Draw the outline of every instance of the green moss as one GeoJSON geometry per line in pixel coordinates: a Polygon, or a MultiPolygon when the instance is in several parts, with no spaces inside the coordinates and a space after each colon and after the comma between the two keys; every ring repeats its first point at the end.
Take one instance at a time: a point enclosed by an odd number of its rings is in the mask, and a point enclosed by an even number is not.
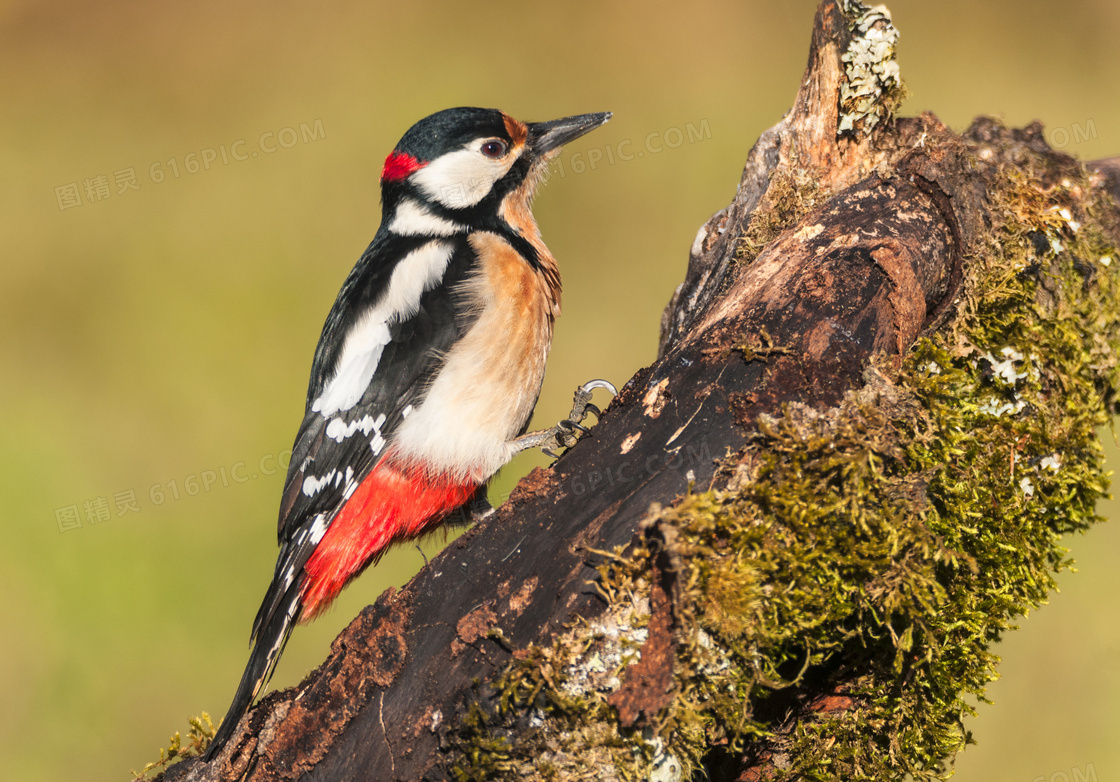
{"type": "Polygon", "coordinates": [[[617,559],[609,577],[611,610],[590,624],[580,624],[563,635],[549,649],[531,648],[515,654],[515,661],[493,687],[484,690],[494,711],[485,713],[479,699],[472,703],[464,725],[463,755],[453,772],[460,781],[507,778],[643,780],[657,760],[657,739],[644,740],[640,735],[629,735],[619,727],[606,698],[619,687],[621,672],[638,658],[637,651],[645,638],[649,601],[639,596],[645,585],[622,574],[626,571],[637,574],[637,563],[617,559]],[[517,747],[513,747],[511,737],[517,735],[517,747]]]}
{"type": "Polygon", "coordinates": [[[181,735],[177,732],[172,735],[167,749],[160,748],[159,760],[146,764],[140,772],[132,771],[134,782],[142,782],[151,773],[165,771],[166,767],[185,758],[200,755],[207,749],[215,734],[216,730],[208,713],[204,711],[200,717],[189,718],[189,729],[187,739],[187,746],[183,747],[181,735]]]}
{"type": "Polygon", "coordinates": [[[606,700],[639,650],[648,613],[645,550],[613,560],[600,581],[611,611],[591,625],[574,627],[550,649],[524,649],[495,687],[492,714],[476,706],[460,737],[464,753],[456,772],[460,780],[491,778],[606,779],[675,778],[667,768],[675,762],[687,777],[699,778],[722,757],[737,757],[757,738],[766,737],[779,779],[941,779],[951,773],[945,762],[971,739],[962,722],[997,674],[993,645],[1024,613],[1046,601],[1057,572],[1071,564],[1061,538],[1097,522],[1095,505],[1108,488],[1097,431],[1110,420],[1120,388],[1120,256],[1100,225],[1106,210],[1082,179],[1046,185],[1034,171],[1040,159],[1000,172],[991,199],[996,226],[966,260],[961,306],[951,323],[915,344],[897,373],[885,363],[868,367],[865,385],[833,410],[819,411],[795,404],[760,422],[758,440],[724,467],[733,475],[726,489],[690,495],[673,508],[651,508],[650,522],[662,529],[681,568],[674,699],[646,732],[624,731],[606,700]],[[833,680],[844,683],[830,698],[806,703],[802,683],[827,693],[833,680]],[[786,721],[795,705],[798,722],[786,721]]]}
{"type": "Polygon", "coordinates": [[[736,263],[743,266],[749,265],[767,245],[775,239],[783,230],[796,222],[815,207],[825,195],[815,177],[799,169],[780,169],[774,173],[767,188],[763,201],[751,216],[749,223],[738,241],[734,258],[736,263]]]}

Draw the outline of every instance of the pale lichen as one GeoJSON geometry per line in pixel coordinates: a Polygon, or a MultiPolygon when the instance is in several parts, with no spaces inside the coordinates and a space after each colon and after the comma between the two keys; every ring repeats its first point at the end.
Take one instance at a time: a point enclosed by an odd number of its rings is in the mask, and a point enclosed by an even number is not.
{"type": "Polygon", "coordinates": [[[844,64],[846,78],[841,87],[837,134],[866,134],[893,114],[902,84],[896,53],[899,34],[892,22],[889,10],[883,4],[870,9],[860,3],[849,0],[844,3],[845,14],[852,20],[850,27],[852,38],[841,59],[844,64]]]}

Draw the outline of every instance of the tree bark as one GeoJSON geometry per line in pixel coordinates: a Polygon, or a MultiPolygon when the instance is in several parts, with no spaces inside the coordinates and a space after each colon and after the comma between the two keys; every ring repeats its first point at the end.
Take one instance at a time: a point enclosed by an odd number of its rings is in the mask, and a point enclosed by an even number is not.
{"type": "MultiPolygon", "coordinates": [[[[668,704],[682,619],[676,615],[676,566],[658,538],[668,533],[649,520],[651,506],[673,506],[693,488],[726,488],[733,483],[736,458],[757,438],[760,417],[777,415],[791,402],[826,411],[866,384],[869,367],[897,370],[914,342],[952,320],[962,299],[966,259],[985,242],[993,224],[989,196],[996,165],[975,166],[986,150],[1005,166],[1027,153],[1048,160],[1050,180],[1081,171],[1075,161],[1047,150],[1039,126],[1010,132],[984,120],[959,138],[931,115],[894,120],[889,67],[878,92],[862,104],[851,98],[851,53],[871,30],[890,33],[890,21],[877,20],[856,4],[824,1],[816,16],[808,65],[793,110],[751,149],[734,202],[702,227],[690,254],[688,272],[665,313],[658,359],[628,381],[593,430],[549,468],[533,470],[498,511],[450,545],[400,591],[388,590],[338,637],[327,660],[296,688],[271,693],[250,713],[227,748],[209,766],[192,757],[165,771],[164,780],[448,780],[459,750],[456,734],[490,684],[529,647],[548,648],[578,618],[594,622],[609,606],[595,585],[613,550],[648,547],[651,619],[640,663],[630,666],[610,701],[623,728],[642,727],[668,704]]],[[[850,708],[843,670],[829,669],[826,675],[807,677],[768,705],[774,734],[707,766],[712,778],[765,779],[778,772],[782,743],[806,715],[850,708]]],[[[1120,161],[1095,163],[1100,189],[1120,193],[1120,161]]]]}

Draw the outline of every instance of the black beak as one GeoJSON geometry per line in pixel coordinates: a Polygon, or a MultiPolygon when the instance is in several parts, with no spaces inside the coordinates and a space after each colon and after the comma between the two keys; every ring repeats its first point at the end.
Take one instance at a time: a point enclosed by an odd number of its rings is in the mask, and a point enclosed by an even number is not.
{"type": "Polygon", "coordinates": [[[611,111],[573,116],[546,122],[528,123],[528,146],[535,157],[548,153],[606,123],[612,116],[611,111]]]}

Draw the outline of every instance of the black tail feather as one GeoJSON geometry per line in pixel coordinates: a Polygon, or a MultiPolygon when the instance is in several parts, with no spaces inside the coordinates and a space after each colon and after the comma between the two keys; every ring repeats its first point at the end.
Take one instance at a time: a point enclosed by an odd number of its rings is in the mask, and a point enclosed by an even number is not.
{"type": "MultiPolygon", "coordinates": [[[[260,691],[267,683],[285,647],[292,630],[301,613],[300,592],[298,585],[292,585],[274,605],[274,609],[263,624],[256,628],[255,637],[249,660],[232,702],[203,758],[208,763],[233,735],[238,725],[260,691]]],[[[264,602],[270,602],[272,589],[264,602]]]]}

